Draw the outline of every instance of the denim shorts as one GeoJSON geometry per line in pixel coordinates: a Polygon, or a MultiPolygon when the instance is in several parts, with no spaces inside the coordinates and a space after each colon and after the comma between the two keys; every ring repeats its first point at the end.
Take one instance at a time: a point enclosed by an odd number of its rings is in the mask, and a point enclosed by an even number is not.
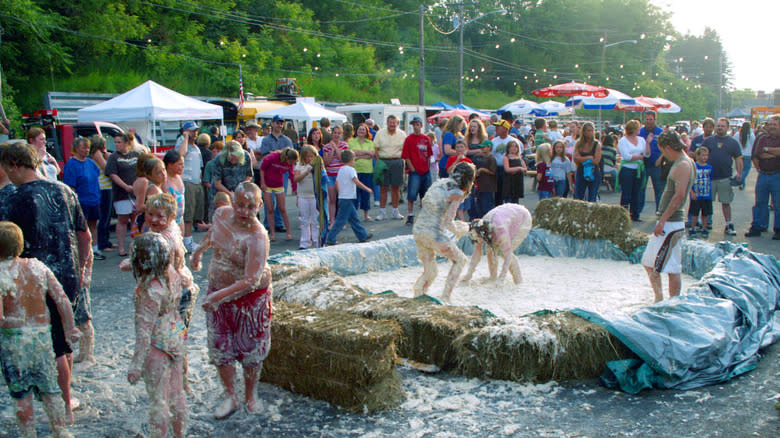
{"type": "Polygon", "coordinates": [[[431,184],[431,177],[430,172],[422,175],[416,172],[412,172],[408,174],[407,187],[407,199],[409,202],[413,202],[417,199],[418,195],[421,200],[427,191],[431,184]]]}

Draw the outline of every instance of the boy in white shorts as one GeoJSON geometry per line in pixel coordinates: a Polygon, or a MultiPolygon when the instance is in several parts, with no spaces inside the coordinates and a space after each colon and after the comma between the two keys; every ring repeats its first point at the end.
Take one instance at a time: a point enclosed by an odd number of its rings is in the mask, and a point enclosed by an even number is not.
{"type": "Polygon", "coordinates": [[[684,208],[696,175],[692,161],[684,151],[685,147],[675,131],[661,133],[657,139],[659,148],[665,157],[673,163],[668,176],[666,185],[659,204],[660,217],[650,237],[645,251],[642,258],[642,263],[646,270],[655,296],[655,303],[663,300],[661,273],[669,274],[669,297],[679,295],[681,284],[681,249],[678,243],[685,233],[685,219],[684,208]]]}

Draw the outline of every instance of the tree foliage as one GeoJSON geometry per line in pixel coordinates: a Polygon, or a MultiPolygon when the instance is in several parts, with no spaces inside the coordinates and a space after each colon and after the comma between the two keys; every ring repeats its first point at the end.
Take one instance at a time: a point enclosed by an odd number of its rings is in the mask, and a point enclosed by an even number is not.
{"type": "MultiPolygon", "coordinates": [[[[3,69],[4,101],[26,110],[36,109],[44,91],[122,92],[149,78],[187,94],[236,97],[240,64],[246,91],[258,96],[271,94],[277,77],[295,76],[306,93],[320,100],[381,102],[396,97],[405,102],[417,102],[420,52],[420,2],[408,0],[79,0],[67,2],[47,0],[5,0],[0,19],[4,31],[0,55],[3,69]]],[[[425,0],[423,33],[427,101],[457,100],[459,76],[463,75],[466,104],[492,109],[520,97],[530,97],[532,89],[571,80],[602,84],[628,93],[665,96],[685,106],[687,119],[714,113],[719,84],[729,85],[730,69],[717,33],[709,28],[702,36],[678,35],[671,26],[668,14],[645,0],[485,0],[459,3],[440,0],[425,0]],[[459,71],[460,23],[463,31],[464,70],[459,71]]]]}

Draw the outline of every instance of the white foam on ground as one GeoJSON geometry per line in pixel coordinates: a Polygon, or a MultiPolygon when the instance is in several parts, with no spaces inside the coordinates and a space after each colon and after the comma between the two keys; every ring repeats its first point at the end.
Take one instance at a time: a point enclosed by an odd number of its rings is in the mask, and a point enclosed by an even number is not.
{"type": "MultiPolygon", "coordinates": [[[[506,318],[517,317],[540,310],[559,310],[580,308],[606,314],[617,312],[629,313],[653,302],[653,293],[644,268],[640,265],[621,261],[537,256],[518,256],[523,276],[523,282],[515,286],[509,273],[501,285],[489,279],[486,255],[483,257],[471,281],[458,283],[452,294],[452,305],[474,305],[506,318]]],[[[374,293],[390,290],[403,297],[413,297],[412,286],[422,272],[422,265],[384,272],[373,272],[344,278],[348,281],[374,293]]],[[[438,276],[428,292],[432,296],[440,298],[451,263],[447,262],[438,263],[438,276]]],[[[698,281],[689,275],[682,275],[682,292],[698,281]]],[[[664,297],[668,297],[667,275],[662,275],[664,297]]],[[[499,273],[504,259],[499,258],[499,273]]]]}

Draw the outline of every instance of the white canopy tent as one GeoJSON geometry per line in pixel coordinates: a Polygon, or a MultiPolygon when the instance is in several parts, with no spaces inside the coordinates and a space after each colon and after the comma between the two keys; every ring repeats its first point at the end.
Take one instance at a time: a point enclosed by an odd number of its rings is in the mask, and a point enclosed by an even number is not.
{"type": "Polygon", "coordinates": [[[263,112],[255,115],[256,119],[270,119],[277,115],[286,120],[291,120],[306,123],[307,129],[314,126],[314,122],[318,122],[325,116],[333,122],[345,122],[348,118],[343,114],[329,110],[325,108],[321,105],[313,102],[300,101],[292,105],[263,112]]]}
{"type": "Polygon", "coordinates": [[[136,122],[131,124],[137,127],[140,134],[153,139],[156,146],[156,139],[154,125],[160,121],[203,120],[221,120],[220,126],[224,124],[222,107],[195,99],[176,92],[149,80],[137,87],[107,101],[78,110],[78,119],[79,123],[97,121],[122,122],[136,122]],[[147,129],[138,129],[139,124],[147,129]]]}

